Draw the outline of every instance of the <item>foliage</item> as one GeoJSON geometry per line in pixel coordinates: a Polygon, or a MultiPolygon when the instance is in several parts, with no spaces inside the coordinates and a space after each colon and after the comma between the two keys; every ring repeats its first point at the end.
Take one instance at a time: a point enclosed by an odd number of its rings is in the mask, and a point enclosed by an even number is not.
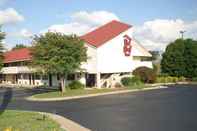
{"type": "Polygon", "coordinates": [[[80,82],[76,80],[74,81],[73,81],[68,85],[69,89],[82,89],[86,86],[84,85],[80,82]]]}
{"type": "Polygon", "coordinates": [[[182,77],[170,76],[158,76],[156,79],[156,83],[170,83],[183,82],[186,80],[185,77],[181,76],[182,77]]]}
{"type": "Polygon", "coordinates": [[[3,55],[4,49],[3,45],[3,41],[5,38],[5,33],[0,30],[0,70],[3,66],[3,59],[4,59],[3,55]]]}
{"type": "Polygon", "coordinates": [[[87,59],[86,48],[83,41],[75,35],[66,35],[59,33],[55,33],[49,32],[47,33],[39,36],[35,36],[31,50],[33,58],[32,59],[32,64],[31,66],[37,69],[37,70],[45,73],[58,74],[60,75],[62,93],[63,92],[65,91],[65,78],[67,74],[75,72],[76,70],[80,70],[81,64],[82,62],[86,62],[87,59]]]}
{"type": "Polygon", "coordinates": [[[186,81],[186,78],[182,76],[177,79],[180,79],[178,80],[182,82],[186,81]]]}
{"type": "Polygon", "coordinates": [[[171,76],[182,76],[191,78],[193,77],[197,77],[197,41],[190,39],[182,40],[184,39],[177,39],[176,41],[169,44],[166,49],[165,53],[163,54],[163,58],[161,62],[162,73],[167,73],[171,76]]]}
{"type": "Polygon", "coordinates": [[[12,50],[20,49],[28,47],[26,45],[22,44],[16,44],[15,47],[12,48],[12,50]]]}
{"type": "Polygon", "coordinates": [[[192,80],[193,82],[197,82],[197,77],[193,77],[192,80]]]}
{"type": "Polygon", "coordinates": [[[131,86],[142,85],[143,83],[139,77],[138,76],[134,76],[132,77],[123,77],[121,80],[122,85],[126,86],[127,87],[131,86]]]}
{"type": "Polygon", "coordinates": [[[129,85],[131,81],[131,77],[125,77],[121,79],[121,81],[122,85],[126,86],[130,86],[129,85]]]}
{"type": "Polygon", "coordinates": [[[156,73],[153,69],[146,67],[140,67],[138,68],[133,71],[133,75],[137,76],[145,83],[154,83],[156,79],[156,73]]]}

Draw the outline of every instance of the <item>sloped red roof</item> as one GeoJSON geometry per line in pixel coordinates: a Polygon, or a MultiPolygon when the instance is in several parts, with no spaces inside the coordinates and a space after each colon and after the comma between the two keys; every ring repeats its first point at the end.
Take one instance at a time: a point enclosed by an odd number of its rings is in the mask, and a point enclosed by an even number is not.
{"type": "Polygon", "coordinates": [[[133,26],[117,21],[114,20],[110,22],[103,26],[102,26],[95,30],[86,34],[87,35],[81,36],[81,40],[82,39],[89,44],[93,46],[98,47],[102,45],[108,41],[114,38],[120,34],[121,33],[127,30],[133,26]]]}
{"type": "Polygon", "coordinates": [[[18,49],[10,51],[4,53],[4,63],[14,62],[17,61],[30,60],[31,58],[30,49],[26,48],[21,48],[23,49],[18,49]]]}
{"type": "MultiPolygon", "coordinates": [[[[127,30],[133,26],[123,23],[114,20],[99,28],[91,32],[86,34],[86,35],[79,37],[89,44],[95,47],[98,47],[110,40],[114,38],[120,34],[121,33],[127,30]]],[[[4,53],[4,63],[14,62],[18,61],[31,60],[31,56],[30,49],[28,48],[21,48],[23,49],[19,49],[10,51],[4,53]]]]}

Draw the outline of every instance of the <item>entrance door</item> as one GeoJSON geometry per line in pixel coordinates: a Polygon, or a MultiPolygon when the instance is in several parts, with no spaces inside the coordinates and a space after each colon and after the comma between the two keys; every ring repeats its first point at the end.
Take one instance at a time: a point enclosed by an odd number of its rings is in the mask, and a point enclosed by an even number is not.
{"type": "Polygon", "coordinates": [[[33,85],[35,85],[35,75],[33,73],[32,76],[33,85]]]}
{"type": "Polygon", "coordinates": [[[52,76],[53,75],[49,74],[49,86],[52,87],[53,86],[52,83],[52,76]]]}
{"type": "Polygon", "coordinates": [[[31,78],[31,74],[29,74],[29,82],[30,86],[32,83],[31,78]]]}
{"type": "Polygon", "coordinates": [[[86,86],[89,87],[94,87],[96,83],[96,75],[94,74],[86,74],[86,86]]]}

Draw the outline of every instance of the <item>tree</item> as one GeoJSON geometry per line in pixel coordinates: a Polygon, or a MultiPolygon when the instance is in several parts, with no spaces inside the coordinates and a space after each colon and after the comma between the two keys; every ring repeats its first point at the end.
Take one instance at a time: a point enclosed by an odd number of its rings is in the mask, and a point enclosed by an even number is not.
{"type": "Polygon", "coordinates": [[[15,47],[12,48],[12,50],[21,49],[22,48],[26,48],[27,46],[23,44],[16,44],[15,47]]]}
{"type": "Polygon", "coordinates": [[[61,86],[61,91],[64,92],[65,90],[65,79],[68,74],[71,73],[81,70],[81,64],[82,62],[86,62],[87,58],[86,51],[87,50],[85,46],[83,41],[75,35],[69,35],[69,36],[59,33],[55,33],[49,32],[44,35],[36,36],[33,40],[33,45],[31,49],[32,55],[32,67],[36,68],[39,71],[50,74],[57,74],[60,76],[61,86]]]}
{"type": "Polygon", "coordinates": [[[179,39],[174,42],[170,43],[167,47],[165,53],[163,54],[163,58],[161,62],[162,72],[165,73],[166,73],[172,76],[183,76],[185,73],[185,68],[184,55],[184,51],[185,47],[183,46],[185,46],[184,41],[183,39],[179,39]]]}
{"type": "Polygon", "coordinates": [[[3,55],[4,49],[2,41],[5,39],[5,33],[0,30],[0,70],[3,66],[3,59],[4,59],[3,55]]]}
{"type": "Polygon", "coordinates": [[[162,72],[165,73],[166,73],[172,76],[177,76],[192,77],[197,76],[197,41],[195,41],[191,39],[185,39],[187,40],[181,39],[177,39],[177,40],[173,42],[168,45],[162,59],[161,64],[162,72]]]}
{"type": "Polygon", "coordinates": [[[133,75],[137,76],[145,83],[154,83],[156,79],[156,72],[154,71],[155,70],[147,67],[139,67],[137,68],[133,71],[133,75]]]}
{"type": "Polygon", "coordinates": [[[191,78],[193,77],[197,77],[197,41],[195,41],[191,39],[187,39],[186,41],[185,39],[185,49],[184,56],[185,58],[186,72],[184,76],[187,77],[191,78]]]}

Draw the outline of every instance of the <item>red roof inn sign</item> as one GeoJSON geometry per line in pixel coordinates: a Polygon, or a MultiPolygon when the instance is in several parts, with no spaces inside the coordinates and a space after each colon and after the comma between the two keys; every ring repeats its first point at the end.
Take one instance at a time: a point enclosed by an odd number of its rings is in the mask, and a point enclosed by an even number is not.
{"type": "Polygon", "coordinates": [[[125,55],[126,56],[130,56],[131,54],[131,50],[132,48],[131,43],[132,39],[127,35],[125,35],[124,38],[124,44],[123,51],[125,55]]]}

